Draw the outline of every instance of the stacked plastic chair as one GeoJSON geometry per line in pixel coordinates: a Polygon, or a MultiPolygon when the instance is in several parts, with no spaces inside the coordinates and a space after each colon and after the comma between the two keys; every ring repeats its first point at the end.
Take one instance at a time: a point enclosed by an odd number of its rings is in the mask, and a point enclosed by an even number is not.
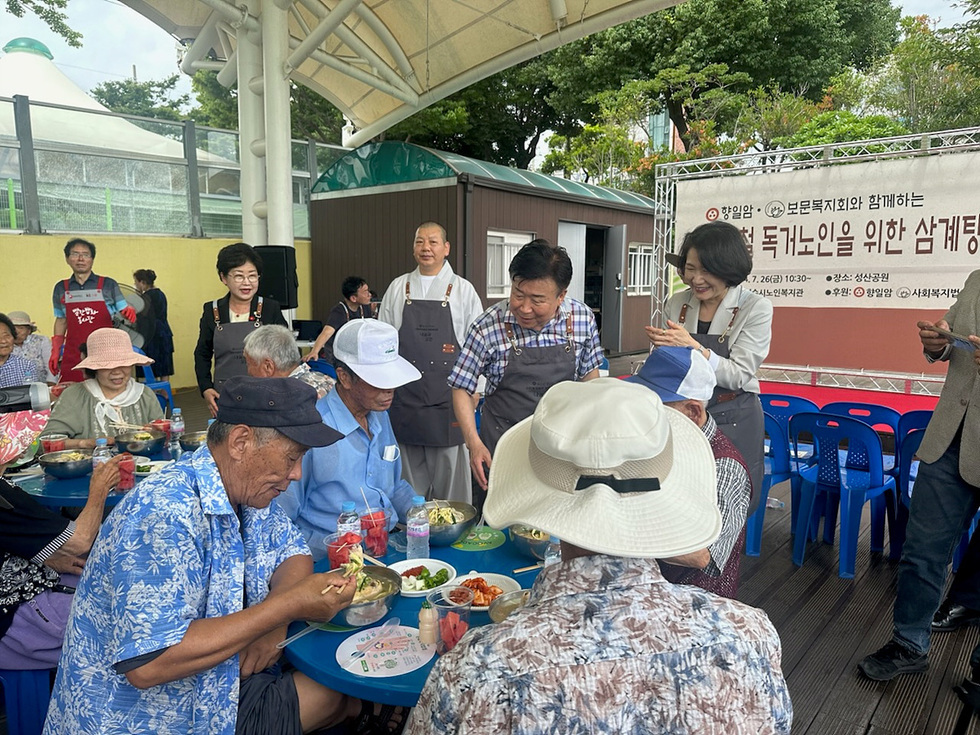
{"type": "MultiPolygon", "coordinates": [[[[819,406],[808,399],[798,396],[779,394],[761,394],[760,398],[764,412],[774,418],[780,427],[785,438],[790,456],[790,468],[794,476],[798,475],[799,465],[808,463],[811,452],[809,448],[804,446],[795,447],[791,441],[789,431],[789,422],[791,417],[797,413],[810,412],[819,412],[819,406]]],[[[795,530],[796,526],[799,500],[799,481],[791,483],[791,528],[795,530]]],[[[761,513],[760,520],[764,517],[764,501],[760,501],[756,514],[761,513]]]]}
{"type": "Polygon", "coordinates": [[[821,495],[827,500],[827,513],[825,517],[824,540],[832,544],[836,523],[831,514],[831,507],[840,506],[839,577],[853,579],[861,514],[865,503],[871,501],[872,515],[871,550],[883,551],[883,534],[887,493],[895,493],[895,478],[884,472],[880,438],[872,428],[860,420],[820,413],[801,413],[790,418],[790,433],[795,447],[803,434],[812,436],[815,446],[814,463],[799,469],[802,480],[794,543],[793,562],[802,567],[816,500],[821,495]],[[842,461],[840,447],[846,440],[849,454],[867,458],[867,469],[848,467],[846,460],[842,461]]]}
{"type": "Polygon", "coordinates": [[[799,475],[793,469],[787,432],[772,415],[764,412],[765,431],[769,438],[768,448],[765,459],[765,471],[757,509],[746,521],[746,554],[750,556],[759,556],[761,551],[761,540],[769,491],[775,485],[788,480],[792,483],[792,494],[795,498],[799,492],[799,475]]]}
{"type": "MultiPolygon", "coordinates": [[[[161,381],[157,380],[150,365],[142,366],[144,378],[144,384],[156,394],[162,408],[167,415],[172,415],[174,406],[171,386],[169,381],[161,381]]],[[[145,353],[140,349],[134,346],[133,350],[138,353],[145,356],[145,353]]]]}

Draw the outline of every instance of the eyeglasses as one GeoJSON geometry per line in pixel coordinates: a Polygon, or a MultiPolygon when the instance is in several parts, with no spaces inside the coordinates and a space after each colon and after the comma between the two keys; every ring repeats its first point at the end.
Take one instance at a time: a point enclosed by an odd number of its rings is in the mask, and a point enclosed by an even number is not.
{"type": "Polygon", "coordinates": [[[69,257],[77,259],[90,259],[93,257],[90,252],[86,250],[87,251],[70,251],[69,257]]]}
{"type": "Polygon", "coordinates": [[[250,274],[233,273],[228,276],[237,284],[242,284],[246,282],[253,283],[257,283],[260,277],[258,273],[250,274]]]}

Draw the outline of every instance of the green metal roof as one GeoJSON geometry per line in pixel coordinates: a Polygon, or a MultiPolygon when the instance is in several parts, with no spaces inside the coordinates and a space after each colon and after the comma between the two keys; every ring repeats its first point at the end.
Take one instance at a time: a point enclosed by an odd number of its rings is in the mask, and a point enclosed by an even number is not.
{"type": "Polygon", "coordinates": [[[574,181],[525,170],[508,167],[398,141],[384,141],[365,144],[339,158],[324,172],[312,189],[313,193],[332,192],[409,183],[456,177],[462,174],[471,174],[482,179],[507,183],[533,189],[597,200],[604,203],[656,209],[655,201],[643,195],[574,181]]]}

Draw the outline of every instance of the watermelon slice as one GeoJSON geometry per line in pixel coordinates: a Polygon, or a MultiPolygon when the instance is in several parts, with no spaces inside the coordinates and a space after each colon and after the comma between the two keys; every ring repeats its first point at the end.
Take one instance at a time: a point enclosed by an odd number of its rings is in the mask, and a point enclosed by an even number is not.
{"type": "Polygon", "coordinates": [[[439,622],[440,634],[445,651],[451,650],[461,639],[468,629],[468,621],[461,618],[459,614],[454,611],[450,611],[441,617],[439,622]]]}

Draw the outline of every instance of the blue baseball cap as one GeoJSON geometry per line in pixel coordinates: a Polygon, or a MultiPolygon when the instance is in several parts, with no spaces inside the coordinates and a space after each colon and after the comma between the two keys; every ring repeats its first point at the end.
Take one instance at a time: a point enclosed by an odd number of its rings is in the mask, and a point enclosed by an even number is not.
{"type": "Polygon", "coordinates": [[[701,352],[690,347],[665,346],[654,349],[647,358],[638,374],[625,379],[631,382],[642,384],[654,391],[664,403],[694,399],[706,402],[711,399],[716,383],[715,372],[701,352]]]}

